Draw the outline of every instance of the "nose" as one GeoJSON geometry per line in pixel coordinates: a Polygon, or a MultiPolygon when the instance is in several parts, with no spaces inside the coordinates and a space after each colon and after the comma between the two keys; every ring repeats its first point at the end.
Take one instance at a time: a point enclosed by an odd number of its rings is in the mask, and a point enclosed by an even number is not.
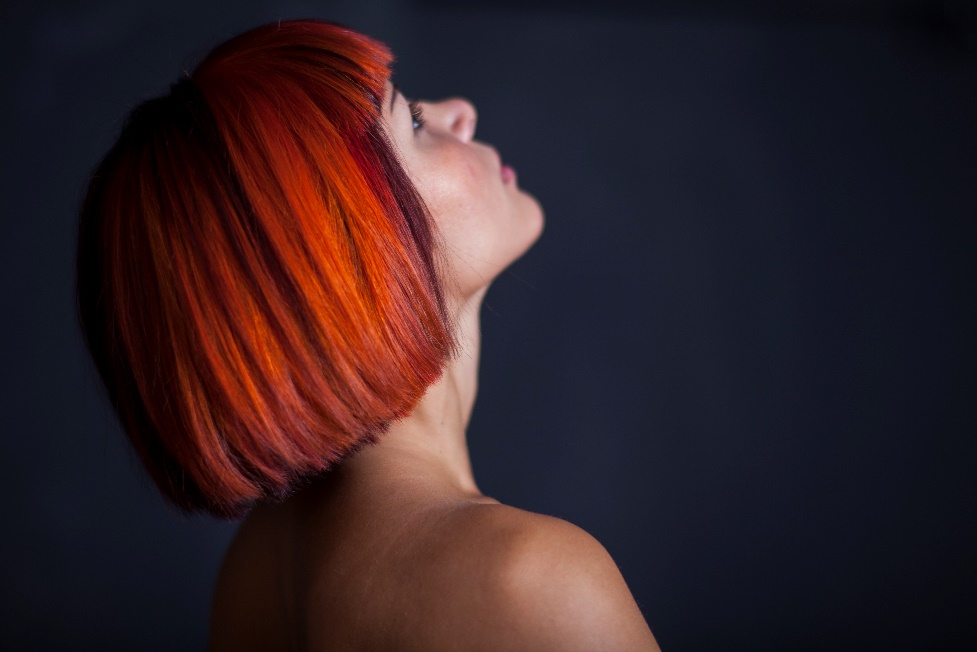
{"type": "Polygon", "coordinates": [[[430,113],[437,114],[439,126],[446,130],[463,142],[470,142],[474,137],[477,120],[477,111],[471,102],[462,98],[452,98],[433,103],[434,110],[430,113]]]}

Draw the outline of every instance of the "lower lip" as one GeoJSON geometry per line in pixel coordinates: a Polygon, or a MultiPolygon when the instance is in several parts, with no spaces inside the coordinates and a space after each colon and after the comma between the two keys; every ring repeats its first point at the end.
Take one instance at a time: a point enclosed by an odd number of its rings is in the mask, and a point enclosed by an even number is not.
{"type": "Polygon", "coordinates": [[[515,182],[516,178],[516,174],[515,170],[511,167],[505,164],[501,166],[501,176],[504,183],[510,183],[515,182]]]}

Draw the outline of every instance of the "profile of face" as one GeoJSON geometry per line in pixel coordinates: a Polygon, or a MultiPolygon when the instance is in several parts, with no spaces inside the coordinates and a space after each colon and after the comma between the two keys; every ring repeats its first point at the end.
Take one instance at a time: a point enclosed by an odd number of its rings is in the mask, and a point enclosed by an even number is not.
{"type": "Polygon", "coordinates": [[[409,100],[388,80],[387,93],[382,109],[386,132],[406,171],[431,214],[447,269],[441,269],[447,299],[462,303],[484,290],[501,271],[528,250],[543,231],[543,213],[536,199],[519,188],[514,170],[503,163],[499,154],[493,147],[474,139],[477,117],[475,107],[466,100],[455,98],[434,102],[409,100]]]}

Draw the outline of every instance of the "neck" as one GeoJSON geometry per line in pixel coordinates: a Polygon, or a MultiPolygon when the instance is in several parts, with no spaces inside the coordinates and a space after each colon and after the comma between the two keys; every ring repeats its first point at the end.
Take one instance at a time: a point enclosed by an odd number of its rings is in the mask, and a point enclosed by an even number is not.
{"type": "Polygon", "coordinates": [[[410,482],[443,493],[472,496],[480,495],[473,476],[467,442],[466,433],[477,392],[480,339],[479,315],[484,290],[454,310],[457,352],[448,363],[441,378],[429,388],[410,416],[393,423],[377,444],[365,448],[344,464],[346,472],[364,476],[410,482]]]}

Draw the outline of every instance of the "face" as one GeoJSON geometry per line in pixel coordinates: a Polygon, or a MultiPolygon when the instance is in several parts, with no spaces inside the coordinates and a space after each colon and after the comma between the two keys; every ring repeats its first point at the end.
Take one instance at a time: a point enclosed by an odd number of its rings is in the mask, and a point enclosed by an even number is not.
{"type": "Polygon", "coordinates": [[[449,99],[437,102],[410,102],[388,81],[383,113],[387,134],[434,221],[446,268],[441,270],[447,298],[463,302],[482,293],[499,273],[527,250],[540,235],[543,225],[543,213],[537,201],[519,188],[515,172],[504,164],[495,148],[474,139],[477,116],[473,105],[462,99],[449,99]]]}

